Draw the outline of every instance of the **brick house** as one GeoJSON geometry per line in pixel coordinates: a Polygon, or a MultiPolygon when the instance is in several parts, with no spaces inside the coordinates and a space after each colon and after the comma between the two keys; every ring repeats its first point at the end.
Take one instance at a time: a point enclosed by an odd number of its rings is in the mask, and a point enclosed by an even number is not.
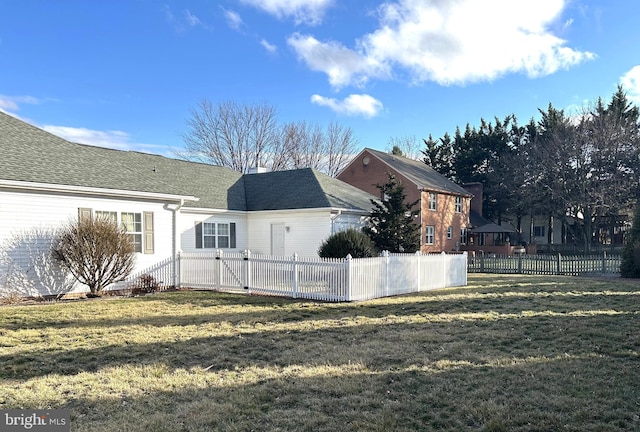
{"type": "Polygon", "coordinates": [[[464,249],[468,239],[468,230],[470,226],[470,209],[471,193],[422,162],[368,148],[364,148],[341,172],[337,178],[373,195],[380,196],[380,191],[376,186],[388,182],[388,174],[392,174],[403,184],[408,203],[419,201],[420,215],[419,222],[421,233],[421,252],[426,253],[459,251],[464,249]]]}

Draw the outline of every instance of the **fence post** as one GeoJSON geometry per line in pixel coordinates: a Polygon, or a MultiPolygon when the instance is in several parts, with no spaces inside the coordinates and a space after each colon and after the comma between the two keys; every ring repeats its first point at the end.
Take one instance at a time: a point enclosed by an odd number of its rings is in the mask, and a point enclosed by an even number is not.
{"type": "Polygon", "coordinates": [[[384,252],[383,250],[381,255],[383,259],[384,267],[384,297],[388,296],[389,284],[389,251],[385,250],[384,252]]]}
{"type": "Polygon", "coordinates": [[[483,273],[484,273],[485,269],[484,256],[484,251],[482,250],[480,250],[480,272],[483,273]]]}
{"type": "Polygon", "coordinates": [[[243,263],[244,267],[243,276],[244,280],[243,287],[245,290],[249,291],[249,289],[251,284],[250,257],[251,253],[250,250],[245,250],[243,253],[243,263]]]}
{"type": "Polygon", "coordinates": [[[442,251],[440,255],[441,255],[442,263],[442,279],[441,277],[442,282],[442,286],[438,288],[443,288],[448,287],[448,273],[449,275],[448,268],[448,262],[447,255],[445,251],[442,251]]]}
{"type": "Polygon", "coordinates": [[[521,274],[522,274],[523,270],[523,255],[524,254],[520,253],[518,255],[518,273],[521,274]]]}
{"type": "Polygon", "coordinates": [[[557,270],[556,274],[559,275],[561,275],[562,261],[562,257],[560,253],[558,253],[557,258],[557,270]]]}
{"type": "Polygon", "coordinates": [[[415,254],[417,263],[417,288],[416,292],[420,292],[421,290],[421,253],[418,249],[415,254]]]}
{"type": "Polygon", "coordinates": [[[222,257],[223,251],[217,248],[216,253],[215,262],[216,264],[214,268],[215,273],[214,278],[214,284],[216,288],[217,289],[221,289],[221,284],[222,262],[222,257]]]}
{"type": "Polygon", "coordinates": [[[606,266],[606,259],[607,255],[606,251],[603,251],[602,264],[602,273],[605,274],[607,273],[606,266]]]}
{"type": "Polygon", "coordinates": [[[466,286],[468,282],[468,268],[466,263],[468,262],[468,252],[466,251],[463,252],[465,266],[464,267],[464,277],[463,286],[466,286]]]}
{"type": "Polygon", "coordinates": [[[352,301],[352,280],[351,275],[352,271],[351,267],[352,265],[352,261],[353,257],[349,253],[346,257],[346,280],[347,286],[345,292],[346,297],[345,300],[348,301],[352,301]]]}
{"type": "Polygon", "coordinates": [[[296,299],[298,295],[298,285],[299,281],[298,270],[298,257],[299,259],[298,253],[294,253],[293,258],[293,298],[296,299]]]}
{"type": "Polygon", "coordinates": [[[175,258],[174,267],[173,272],[174,270],[174,287],[177,288],[181,288],[182,275],[181,272],[181,252],[178,252],[175,258]]]}

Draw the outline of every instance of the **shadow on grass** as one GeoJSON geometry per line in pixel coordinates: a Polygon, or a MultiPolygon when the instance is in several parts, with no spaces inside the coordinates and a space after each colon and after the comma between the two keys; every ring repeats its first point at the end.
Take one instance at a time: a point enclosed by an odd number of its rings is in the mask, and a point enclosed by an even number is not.
{"type": "Polygon", "coordinates": [[[638,430],[637,401],[640,397],[640,388],[635,368],[625,358],[607,359],[587,357],[578,358],[560,357],[513,365],[493,366],[454,365],[437,370],[386,370],[381,372],[355,371],[342,376],[325,375],[303,376],[284,374],[275,378],[261,378],[239,385],[226,385],[222,379],[201,378],[207,385],[170,390],[156,391],[138,396],[95,398],[90,395],[70,400],[62,408],[71,408],[71,423],[74,431],[106,432],[115,430],[169,432],[276,430],[328,431],[343,430],[357,431],[468,430],[504,431],[593,430],[621,431],[638,430]]]}
{"type": "Polygon", "coordinates": [[[508,278],[502,277],[500,290],[483,287],[437,290],[359,303],[334,304],[274,297],[264,297],[214,292],[183,292],[153,295],[134,299],[104,300],[105,308],[114,306],[114,302],[122,302],[123,308],[132,302],[144,305],[148,303],[158,303],[163,306],[170,305],[161,315],[145,316],[120,316],[113,318],[65,318],[62,312],[67,305],[62,304],[42,306],[60,308],[43,313],[36,321],[29,312],[17,316],[8,308],[0,323],[3,330],[40,329],[51,328],[56,329],[123,327],[130,326],[189,326],[210,323],[244,324],[304,322],[310,320],[331,320],[356,317],[379,318],[390,315],[397,316],[474,313],[490,312],[508,314],[524,311],[534,312],[549,311],[557,313],[595,309],[615,310],[620,312],[635,311],[637,307],[631,296],[640,296],[640,290],[634,285],[590,284],[586,287],[578,284],[576,278],[567,278],[563,289],[559,289],[557,284],[533,290],[528,283],[523,287],[523,282],[533,279],[514,278],[521,284],[502,285],[508,278]],[[224,311],[228,306],[251,307],[251,311],[224,311]],[[195,314],[180,308],[194,306],[195,314]]]}
{"type": "Polygon", "coordinates": [[[522,357],[546,355],[597,353],[607,354],[639,351],[638,318],[633,314],[604,314],[591,316],[541,314],[529,316],[479,316],[440,322],[398,323],[389,318],[371,324],[348,318],[332,322],[322,328],[314,328],[318,323],[309,322],[307,326],[289,330],[273,330],[257,328],[244,328],[228,336],[191,337],[186,333],[183,340],[152,343],[127,343],[126,338],[119,338],[120,344],[91,348],[68,349],[64,346],[30,350],[0,356],[0,378],[21,380],[50,374],[61,375],[73,375],[83,372],[96,372],[105,367],[161,363],[176,369],[200,367],[216,371],[253,366],[273,366],[284,367],[294,364],[309,365],[346,363],[351,361],[364,364],[374,370],[387,367],[406,367],[413,364],[424,364],[453,357],[460,360],[481,363],[508,355],[522,357]]]}

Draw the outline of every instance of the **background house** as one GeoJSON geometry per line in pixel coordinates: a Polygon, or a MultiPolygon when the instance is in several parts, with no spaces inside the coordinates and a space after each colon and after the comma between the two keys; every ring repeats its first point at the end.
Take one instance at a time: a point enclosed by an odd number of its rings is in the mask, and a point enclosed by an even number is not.
{"type": "Polygon", "coordinates": [[[356,188],[311,169],[243,175],[228,168],[173,159],[145,153],[114,150],[72,143],[0,112],[0,269],[0,290],[9,287],[26,295],[35,293],[52,294],[61,287],[52,269],[44,268],[43,255],[52,240],[52,230],[80,214],[107,217],[125,226],[136,245],[136,271],[141,271],[182,252],[211,252],[217,249],[232,252],[248,249],[261,254],[316,256],[321,241],[337,230],[362,226],[371,209],[371,196],[356,188]]]}
{"type": "Polygon", "coordinates": [[[379,195],[380,191],[376,186],[388,182],[388,174],[392,174],[402,182],[408,203],[419,201],[420,211],[419,225],[421,232],[421,251],[424,253],[461,250],[467,242],[468,237],[470,201],[473,194],[440,174],[424,163],[403,157],[371,149],[365,147],[337,177],[339,179],[373,195],[379,195]]]}

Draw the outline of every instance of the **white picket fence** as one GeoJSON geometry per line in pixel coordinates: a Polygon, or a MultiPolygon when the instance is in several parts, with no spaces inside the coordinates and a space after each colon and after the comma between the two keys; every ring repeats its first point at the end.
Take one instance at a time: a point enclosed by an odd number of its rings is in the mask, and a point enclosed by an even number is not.
{"type": "Polygon", "coordinates": [[[249,252],[238,254],[228,254],[218,251],[212,254],[194,253],[183,253],[179,255],[177,286],[183,288],[241,291],[253,294],[291,297],[335,302],[364,300],[441,288],[467,285],[467,254],[442,254],[432,255],[410,254],[384,254],[380,257],[356,259],[327,259],[254,255],[249,252]]]}

